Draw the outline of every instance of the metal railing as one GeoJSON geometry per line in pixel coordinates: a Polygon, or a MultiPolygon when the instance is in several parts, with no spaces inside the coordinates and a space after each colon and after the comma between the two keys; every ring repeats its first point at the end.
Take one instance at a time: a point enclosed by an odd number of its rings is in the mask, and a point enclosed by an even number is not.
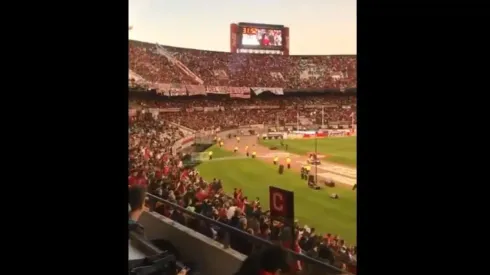
{"type": "MultiPolygon", "coordinates": [[[[253,251],[260,247],[276,245],[272,242],[255,236],[226,224],[217,221],[200,214],[188,210],[178,205],[161,198],[149,193],[147,193],[149,200],[150,211],[153,211],[157,201],[160,202],[167,206],[171,206],[175,211],[177,209],[186,215],[204,222],[209,226],[212,225],[224,229],[225,235],[220,241],[223,245],[223,249],[232,249],[230,246],[231,233],[233,236],[239,236],[246,239],[253,244],[254,248],[253,251]]],[[[350,273],[321,261],[302,254],[299,254],[287,249],[283,249],[295,260],[300,260],[303,264],[303,270],[301,274],[319,275],[323,274],[327,275],[340,274],[353,275],[350,273]]],[[[185,223],[184,226],[188,226],[185,223]]]]}

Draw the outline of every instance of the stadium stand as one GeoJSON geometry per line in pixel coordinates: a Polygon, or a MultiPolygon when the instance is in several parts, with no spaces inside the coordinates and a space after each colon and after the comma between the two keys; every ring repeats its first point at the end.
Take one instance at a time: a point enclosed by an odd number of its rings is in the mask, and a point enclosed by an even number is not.
{"type": "MultiPolygon", "coordinates": [[[[341,89],[356,88],[357,78],[356,56],[292,56],[237,54],[170,47],[130,40],[129,42],[130,70],[157,87],[162,84],[169,85],[178,85],[178,89],[183,85],[202,85],[216,87],[255,87],[278,88],[284,90],[341,89]]],[[[162,86],[163,90],[170,86],[162,86]]]]}
{"type": "Polygon", "coordinates": [[[293,56],[236,54],[170,47],[130,40],[130,70],[129,74],[130,96],[129,158],[128,185],[145,185],[153,198],[148,205],[151,211],[176,222],[245,255],[249,255],[272,243],[281,243],[296,252],[295,261],[290,261],[293,271],[306,270],[312,275],[317,265],[333,266],[327,274],[356,273],[356,246],[347,244],[335,234],[319,234],[309,227],[297,225],[298,235],[294,244],[285,245],[286,240],[282,239],[290,229],[280,224],[275,224],[271,233],[267,213],[263,212],[259,202],[248,201],[245,190],[225,195],[219,181],[205,182],[194,168],[182,165],[184,154],[175,151],[174,144],[185,136],[184,130],[174,125],[180,125],[197,131],[220,131],[250,124],[296,125],[300,119],[329,127],[350,127],[356,123],[356,56],[293,56]],[[307,259],[298,253],[309,255],[307,259]]]}

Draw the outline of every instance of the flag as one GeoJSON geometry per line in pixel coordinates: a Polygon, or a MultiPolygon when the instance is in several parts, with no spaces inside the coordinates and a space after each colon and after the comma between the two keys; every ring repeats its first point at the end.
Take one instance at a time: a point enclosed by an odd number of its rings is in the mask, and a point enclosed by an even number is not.
{"type": "Polygon", "coordinates": [[[206,95],[206,89],[204,86],[200,85],[187,85],[185,86],[187,90],[189,96],[196,95],[206,95]]]}
{"type": "Polygon", "coordinates": [[[253,87],[252,90],[256,95],[258,95],[262,93],[263,91],[264,93],[264,88],[257,87],[253,87]]]}
{"type": "Polygon", "coordinates": [[[270,92],[276,95],[284,95],[283,88],[265,88],[266,91],[267,89],[271,91],[270,92]]]}

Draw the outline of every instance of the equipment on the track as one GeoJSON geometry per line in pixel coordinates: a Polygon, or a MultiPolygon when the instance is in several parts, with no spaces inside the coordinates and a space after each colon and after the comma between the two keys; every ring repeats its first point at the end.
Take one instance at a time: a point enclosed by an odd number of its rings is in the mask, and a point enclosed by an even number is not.
{"type": "Polygon", "coordinates": [[[307,158],[307,163],[310,164],[315,165],[319,165],[321,164],[320,161],[315,153],[310,153],[309,156],[308,160],[307,158]]]}
{"type": "Polygon", "coordinates": [[[335,187],[335,183],[331,178],[327,178],[324,182],[325,186],[331,187],[335,187]]]}
{"type": "Polygon", "coordinates": [[[280,164],[279,167],[278,172],[280,172],[278,173],[282,175],[284,171],[284,165],[280,164]]]}
{"type": "Polygon", "coordinates": [[[314,175],[309,175],[308,178],[308,186],[313,189],[318,190],[320,189],[320,185],[319,187],[315,182],[315,178],[314,175]]]}

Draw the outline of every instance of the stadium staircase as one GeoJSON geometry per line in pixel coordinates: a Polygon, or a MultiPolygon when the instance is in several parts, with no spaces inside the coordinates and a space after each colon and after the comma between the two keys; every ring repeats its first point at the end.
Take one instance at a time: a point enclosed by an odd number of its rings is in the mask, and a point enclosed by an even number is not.
{"type": "Polygon", "coordinates": [[[190,77],[199,84],[202,85],[204,84],[204,81],[201,79],[188,68],[178,60],[168,51],[162,46],[157,43],[156,44],[156,53],[161,55],[167,58],[170,63],[175,66],[179,68],[179,69],[190,77]]]}

